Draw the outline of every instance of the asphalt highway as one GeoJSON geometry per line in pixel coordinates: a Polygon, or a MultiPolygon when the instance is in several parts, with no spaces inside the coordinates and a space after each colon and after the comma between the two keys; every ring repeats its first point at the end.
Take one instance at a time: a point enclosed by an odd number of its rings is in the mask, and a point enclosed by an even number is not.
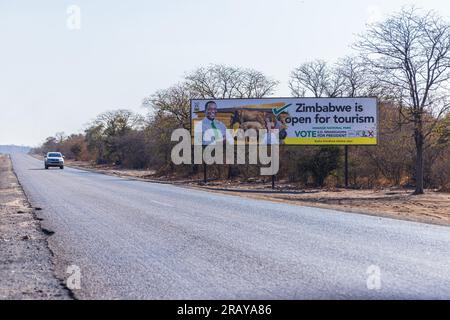
{"type": "Polygon", "coordinates": [[[45,229],[55,232],[50,238],[49,245],[54,254],[59,277],[68,277],[67,266],[79,267],[81,278],[80,289],[74,290],[75,296],[82,299],[362,299],[450,299],[450,228],[365,215],[249,199],[170,185],[136,181],[70,168],[45,170],[42,162],[28,155],[12,155],[14,169],[32,205],[41,208],[37,213],[45,229]]]}

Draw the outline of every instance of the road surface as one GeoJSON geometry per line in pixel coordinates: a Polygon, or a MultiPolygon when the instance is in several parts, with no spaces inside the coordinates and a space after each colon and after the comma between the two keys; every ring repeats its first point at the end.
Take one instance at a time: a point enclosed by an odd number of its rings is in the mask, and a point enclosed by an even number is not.
{"type": "Polygon", "coordinates": [[[50,239],[50,247],[54,251],[59,277],[67,277],[67,267],[73,265],[80,269],[81,287],[74,291],[77,298],[132,299],[408,299],[450,298],[450,228],[357,214],[248,199],[168,185],[135,181],[69,168],[44,170],[42,162],[25,155],[12,155],[13,165],[20,181],[33,206],[43,208],[38,212],[45,228],[56,232],[50,239]]]}

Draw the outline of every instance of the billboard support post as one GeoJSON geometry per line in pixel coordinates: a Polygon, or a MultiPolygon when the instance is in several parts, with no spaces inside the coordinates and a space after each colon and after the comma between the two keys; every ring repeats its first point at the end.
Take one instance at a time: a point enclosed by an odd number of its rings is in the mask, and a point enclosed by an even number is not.
{"type": "Polygon", "coordinates": [[[344,172],[345,188],[348,188],[348,145],[345,145],[344,150],[344,172]]]}
{"type": "Polygon", "coordinates": [[[205,161],[203,164],[203,181],[205,185],[207,182],[207,167],[205,161]]]}
{"type": "Polygon", "coordinates": [[[203,171],[203,183],[206,184],[207,182],[207,165],[204,159],[203,158],[203,154],[206,146],[204,145],[202,145],[202,155],[203,171]]]}
{"type": "MultiPolygon", "coordinates": [[[[275,186],[276,174],[273,174],[272,177],[272,190],[276,189],[275,188],[275,186]]],[[[272,160],[272,164],[274,162],[274,158],[273,160],[274,154],[272,148],[270,148],[272,160]]]]}

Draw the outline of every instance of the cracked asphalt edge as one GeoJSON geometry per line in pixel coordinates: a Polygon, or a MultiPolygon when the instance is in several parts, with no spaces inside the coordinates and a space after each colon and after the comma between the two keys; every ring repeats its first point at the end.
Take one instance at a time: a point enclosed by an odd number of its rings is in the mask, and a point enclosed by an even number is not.
{"type": "Polygon", "coordinates": [[[6,155],[0,155],[0,166],[6,169],[0,172],[0,185],[2,192],[0,196],[5,204],[1,207],[0,224],[0,253],[2,260],[0,271],[0,299],[11,300],[65,300],[76,299],[74,292],[67,287],[65,279],[56,273],[56,257],[49,243],[54,232],[42,226],[44,219],[37,214],[37,210],[32,205],[14,169],[10,156],[6,155]]]}

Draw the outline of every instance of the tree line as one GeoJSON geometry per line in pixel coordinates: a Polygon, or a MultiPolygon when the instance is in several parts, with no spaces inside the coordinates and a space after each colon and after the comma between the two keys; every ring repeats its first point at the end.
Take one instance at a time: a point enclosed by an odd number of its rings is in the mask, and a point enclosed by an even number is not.
{"type": "MultiPolygon", "coordinates": [[[[379,144],[375,146],[349,146],[350,183],[353,187],[406,186],[415,187],[415,194],[421,194],[425,188],[450,189],[450,24],[434,12],[426,12],[410,7],[392,15],[384,21],[370,25],[366,31],[353,46],[354,53],[333,63],[321,60],[308,61],[293,69],[289,78],[289,88],[293,97],[343,97],[376,96],[380,100],[379,121],[379,144]]],[[[272,96],[280,83],[257,70],[218,64],[201,67],[185,74],[181,81],[168,88],[159,90],[144,98],[142,106],[148,110],[148,116],[144,117],[124,109],[105,112],[97,116],[87,127],[82,134],[65,135],[61,132],[49,138],[33,152],[61,151],[68,158],[137,169],[146,168],[154,169],[160,175],[190,178],[196,178],[200,175],[198,166],[192,165],[173,166],[170,155],[173,144],[170,139],[172,131],[177,128],[190,129],[190,99],[257,98],[272,96]]],[[[305,186],[338,186],[343,184],[343,146],[283,146],[281,150],[279,178],[305,186]]],[[[246,180],[265,179],[258,176],[259,170],[255,165],[224,165],[211,167],[210,175],[219,179],[235,179],[246,180]]]]}

